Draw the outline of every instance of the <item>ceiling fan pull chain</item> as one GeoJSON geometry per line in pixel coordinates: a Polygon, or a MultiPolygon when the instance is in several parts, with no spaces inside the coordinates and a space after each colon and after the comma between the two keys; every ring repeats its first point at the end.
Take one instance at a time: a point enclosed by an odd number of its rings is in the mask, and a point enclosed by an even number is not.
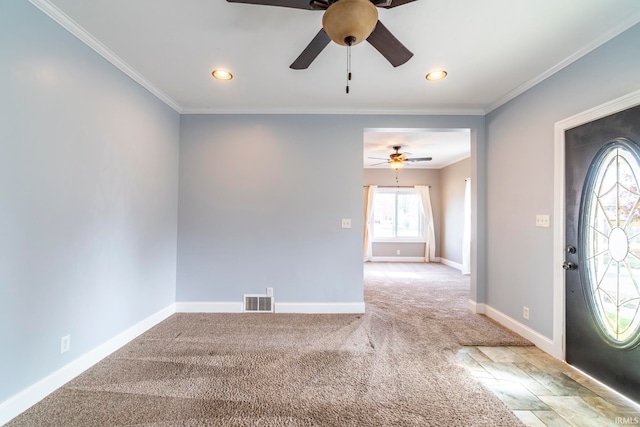
{"type": "Polygon", "coordinates": [[[347,47],[347,79],[346,92],[348,95],[349,91],[349,83],[352,77],[351,70],[351,46],[356,42],[356,38],[353,36],[347,36],[344,40],[345,43],[347,47]]]}
{"type": "Polygon", "coordinates": [[[349,94],[349,83],[351,79],[351,69],[350,71],[351,65],[351,46],[349,43],[347,46],[347,78],[346,93],[349,94]]]}

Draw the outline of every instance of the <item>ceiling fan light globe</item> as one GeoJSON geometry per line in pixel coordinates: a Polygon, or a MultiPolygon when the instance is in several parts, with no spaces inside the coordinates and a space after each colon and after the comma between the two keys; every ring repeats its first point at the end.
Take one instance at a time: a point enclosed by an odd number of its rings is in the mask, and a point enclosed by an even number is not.
{"type": "Polygon", "coordinates": [[[351,38],[356,38],[350,45],[356,45],[367,39],[376,26],[378,19],[378,12],[376,7],[370,0],[339,0],[331,5],[325,12],[323,16],[322,23],[323,28],[331,40],[340,45],[347,46],[347,41],[351,38]]]}
{"type": "Polygon", "coordinates": [[[400,160],[392,160],[388,162],[390,166],[397,171],[398,170],[404,166],[404,162],[400,160]]]}

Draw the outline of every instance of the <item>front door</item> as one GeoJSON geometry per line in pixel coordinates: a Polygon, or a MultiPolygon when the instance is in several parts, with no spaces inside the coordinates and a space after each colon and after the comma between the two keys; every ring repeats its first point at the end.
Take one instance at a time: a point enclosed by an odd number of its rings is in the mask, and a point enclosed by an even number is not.
{"type": "Polygon", "coordinates": [[[566,361],[572,365],[635,400],[640,402],[640,112],[640,105],[566,131],[565,136],[566,178],[566,258],[565,267],[566,317],[566,361]]]}

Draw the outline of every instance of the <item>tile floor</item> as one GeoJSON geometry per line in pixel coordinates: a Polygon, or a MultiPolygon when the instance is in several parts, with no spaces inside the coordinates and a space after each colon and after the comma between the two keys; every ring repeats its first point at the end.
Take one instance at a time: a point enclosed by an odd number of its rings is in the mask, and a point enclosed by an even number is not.
{"type": "Polygon", "coordinates": [[[635,405],[612,391],[583,375],[565,363],[553,358],[536,347],[463,347],[457,355],[462,364],[488,389],[495,393],[514,413],[525,425],[533,427],[547,427],[565,426],[594,427],[632,425],[640,425],[640,406],[635,405]]]}

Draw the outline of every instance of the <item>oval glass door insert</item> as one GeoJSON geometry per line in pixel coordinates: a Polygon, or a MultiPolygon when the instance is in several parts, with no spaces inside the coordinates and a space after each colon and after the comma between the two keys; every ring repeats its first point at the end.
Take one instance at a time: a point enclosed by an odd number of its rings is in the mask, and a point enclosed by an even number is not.
{"type": "Polygon", "coordinates": [[[581,264],[586,267],[581,270],[583,288],[593,316],[603,337],[612,345],[621,348],[632,348],[639,344],[640,338],[640,168],[638,157],[638,146],[627,140],[614,140],[600,150],[591,164],[583,192],[580,225],[581,264]]]}

